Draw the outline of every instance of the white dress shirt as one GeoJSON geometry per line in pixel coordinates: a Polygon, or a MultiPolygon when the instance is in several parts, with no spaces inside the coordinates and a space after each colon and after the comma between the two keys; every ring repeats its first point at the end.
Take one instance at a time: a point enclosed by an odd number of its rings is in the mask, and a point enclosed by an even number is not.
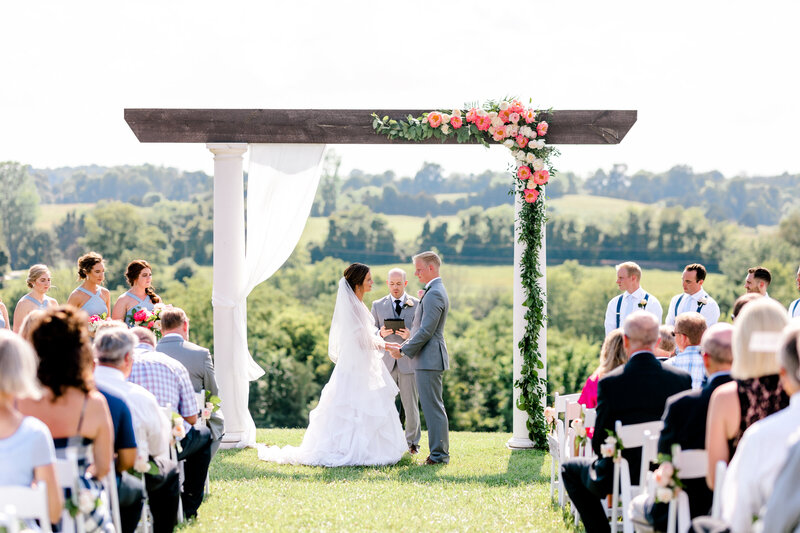
{"type": "Polygon", "coordinates": [[[732,533],[753,531],[753,517],[759,515],[771,495],[774,483],[787,457],[789,447],[796,439],[792,438],[800,426],[800,393],[795,393],[790,399],[790,406],[755,423],[746,430],[729,465],[722,488],[722,518],[730,524],[732,533]]]}
{"type": "Polygon", "coordinates": [[[640,307],[640,303],[645,300],[647,293],[643,288],[640,287],[632,293],[626,291],[620,295],[616,296],[609,301],[605,317],[605,332],[607,336],[613,330],[622,326],[626,317],[633,312],[642,309],[654,315],[660,324],[662,320],[663,312],[660,302],[651,294],[650,294],[644,307],[640,307]],[[620,309],[619,325],[617,325],[616,311],[620,298],[622,298],[622,303],[620,309]]]}
{"type": "Polygon", "coordinates": [[[791,303],[788,308],[788,314],[790,319],[793,318],[800,317],[800,297],[791,303]]]}
{"type": "Polygon", "coordinates": [[[676,305],[679,299],[677,314],[688,312],[698,312],[706,318],[706,326],[708,327],[718,322],[720,314],[720,310],[716,301],[708,295],[704,289],[700,289],[699,291],[692,295],[681,293],[672,298],[669,305],[665,324],[674,326],[676,314],[676,305]],[[699,300],[705,299],[706,303],[700,307],[699,300]]]}
{"type": "Polygon", "coordinates": [[[97,386],[105,389],[121,397],[126,403],[130,409],[139,453],[144,456],[150,455],[154,456],[167,455],[170,435],[170,423],[159,406],[154,395],[139,385],[126,381],[124,374],[116,368],[100,365],[95,368],[94,375],[97,386]]]}

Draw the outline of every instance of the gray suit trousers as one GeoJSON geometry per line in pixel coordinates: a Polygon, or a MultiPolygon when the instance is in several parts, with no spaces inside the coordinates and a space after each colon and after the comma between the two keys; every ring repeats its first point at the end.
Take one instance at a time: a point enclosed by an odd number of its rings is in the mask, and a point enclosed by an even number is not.
{"type": "Polygon", "coordinates": [[[399,369],[399,365],[395,365],[391,372],[391,376],[400,389],[400,397],[405,415],[405,436],[409,447],[412,445],[418,445],[421,437],[419,407],[419,398],[415,374],[409,374],[401,373],[399,369]]]}
{"type": "Polygon", "coordinates": [[[421,405],[426,421],[430,454],[430,459],[435,462],[449,463],[449,423],[442,397],[442,370],[424,370],[416,369],[417,386],[421,405]]]}

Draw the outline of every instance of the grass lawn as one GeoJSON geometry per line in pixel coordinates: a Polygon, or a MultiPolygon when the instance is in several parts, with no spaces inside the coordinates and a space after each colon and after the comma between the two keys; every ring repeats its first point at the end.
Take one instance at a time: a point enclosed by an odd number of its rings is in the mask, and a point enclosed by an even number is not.
{"type": "Polygon", "coordinates": [[[51,228],[62,221],[70,211],[75,211],[79,215],[92,209],[96,205],[93,203],[67,203],[65,204],[40,204],[39,216],[36,221],[35,226],[40,229],[46,229],[51,228]]]}
{"type": "Polygon", "coordinates": [[[652,209],[656,206],[622,199],[588,195],[566,195],[559,198],[548,200],[547,205],[549,214],[572,216],[588,221],[607,220],[610,215],[612,218],[623,215],[630,208],[640,209],[645,208],[652,209]]]}
{"type": "MultiPolygon", "coordinates": [[[[451,436],[451,464],[441,466],[425,466],[421,464],[427,454],[427,436],[423,433],[420,453],[414,457],[407,455],[397,465],[389,467],[352,467],[332,468],[280,465],[259,461],[255,449],[220,451],[211,464],[211,494],[201,507],[196,521],[183,527],[182,531],[551,531],[570,531],[559,507],[549,500],[550,458],[544,451],[510,451],[504,446],[511,434],[453,432],[451,436]]],[[[271,429],[258,431],[258,442],[300,445],[304,429],[271,429]]]]}

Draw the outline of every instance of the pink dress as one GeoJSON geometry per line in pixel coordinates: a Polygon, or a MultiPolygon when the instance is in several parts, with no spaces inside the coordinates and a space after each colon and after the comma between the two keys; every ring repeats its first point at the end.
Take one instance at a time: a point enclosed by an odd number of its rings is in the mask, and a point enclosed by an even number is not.
{"type": "MultiPolygon", "coordinates": [[[[588,377],[577,402],[587,408],[596,408],[597,402],[598,388],[599,376],[593,374],[589,379],[588,377]]],[[[587,428],[587,436],[590,440],[593,435],[593,428],[587,428]]]]}

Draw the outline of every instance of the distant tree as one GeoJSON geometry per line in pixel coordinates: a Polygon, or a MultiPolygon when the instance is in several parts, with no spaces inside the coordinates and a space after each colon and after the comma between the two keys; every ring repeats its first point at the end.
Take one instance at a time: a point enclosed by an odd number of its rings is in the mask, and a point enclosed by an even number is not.
{"type": "Polygon", "coordinates": [[[39,199],[34,182],[26,167],[16,162],[0,162],[0,226],[8,253],[11,267],[15,269],[25,268],[29,266],[22,255],[28,258],[31,254],[22,250],[23,246],[31,245],[34,241],[39,242],[34,234],[34,225],[38,213],[39,199]]]}

